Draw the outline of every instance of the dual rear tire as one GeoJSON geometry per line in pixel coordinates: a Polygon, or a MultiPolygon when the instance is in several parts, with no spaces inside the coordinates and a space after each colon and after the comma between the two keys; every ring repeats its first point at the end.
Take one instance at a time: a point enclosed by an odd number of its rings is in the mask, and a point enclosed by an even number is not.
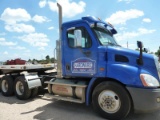
{"type": "Polygon", "coordinates": [[[31,90],[29,89],[27,83],[26,84],[25,80],[23,76],[20,76],[16,78],[14,82],[14,92],[17,98],[21,100],[25,100],[29,98],[31,94],[31,90]]]}
{"type": "Polygon", "coordinates": [[[18,99],[23,100],[24,100],[35,97],[36,96],[38,92],[38,88],[29,89],[28,86],[27,82],[26,81],[24,76],[20,76],[15,79],[15,82],[12,77],[12,76],[7,75],[3,77],[2,78],[0,82],[0,85],[1,91],[4,96],[10,96],[14,94],[15,94],[18,99]]]}
{"type": "Polygon", "coordinates": [[[0,82],[0,87],[1,85],[0,89],[1,87],[1,91],[4,96],[9,96],[13,95],[13,78],[12,77],[8,75],[9,76],[3,76],[0,82]]]}

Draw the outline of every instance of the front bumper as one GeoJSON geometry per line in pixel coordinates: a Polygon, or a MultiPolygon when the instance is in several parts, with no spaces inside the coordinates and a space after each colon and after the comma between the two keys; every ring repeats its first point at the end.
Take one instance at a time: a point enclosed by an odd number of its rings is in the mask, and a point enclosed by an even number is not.
{"type": "Polygon", "coordinates": [[[152,89],[137,88],[133,87],[126,87],[128,90],[130,94],[133,101],[134,111],[137,112],[150,112],[160,109],[160,88],[152,89]]]}

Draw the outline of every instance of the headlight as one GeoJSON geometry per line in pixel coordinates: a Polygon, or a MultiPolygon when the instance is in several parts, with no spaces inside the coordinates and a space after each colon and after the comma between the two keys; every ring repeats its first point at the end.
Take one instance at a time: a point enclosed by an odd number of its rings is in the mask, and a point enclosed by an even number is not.
{"type": "Polygon", "coordinates": [[[154,77],[148,74],[140,74],[140,78],[144,86],[149,87],[158,87],[160,85],[157,79],[154,77]]]}

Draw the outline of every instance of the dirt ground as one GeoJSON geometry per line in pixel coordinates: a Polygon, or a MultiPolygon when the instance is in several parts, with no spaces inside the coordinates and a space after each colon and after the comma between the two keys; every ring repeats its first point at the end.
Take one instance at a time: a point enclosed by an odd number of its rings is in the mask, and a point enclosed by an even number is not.
{"type": "Polygon", "coordinates": [[[35,119],[42,120],[103,120],[102,118],[95,114],[91,106],[89,107],[87,107],[83,104],[72,103],[68,102],[53,100],[42,95],[35,98],[31,100],[22,101],[17,99],[15,96],[7,97],[5,97],[0,94],[0,120],[31,120],[35,119]]]}
{"type": "MultiPolygon", "coordinates": [[[[80,104],[62,101],[54,100],[50,98],[49,98],[43,94],[38,95],[36,98],[28,100],[22,101],[23,100],[19,100],[14,96],[6,97],[1,94],[1,91],[0,94],[0,120],[102,120],[104,119],[100,117],[93,111],[92,106],[87,107],[85,104],[80,104]]],[[[0,75],[0,79],[2,76],[3,75],[0,75]]]]}
{"type": "MultiPolygon", "coordinates": [[[[8,97],[4,97],[0,92],[0,120],[105,120],[99,116],[99,115],[95,113],[91,105],[88,107],[84,105],[86,104],[81,104],[68,102],[56,100],[49,98],[45,95],[38,95],[36,98],[28,100],[23,101],[19,100],[14,96],[8,97]]],[[[140,114],[132,114],[128,116],[125,120],[160,120],[160,110],[150,113],[140,114]]]]}

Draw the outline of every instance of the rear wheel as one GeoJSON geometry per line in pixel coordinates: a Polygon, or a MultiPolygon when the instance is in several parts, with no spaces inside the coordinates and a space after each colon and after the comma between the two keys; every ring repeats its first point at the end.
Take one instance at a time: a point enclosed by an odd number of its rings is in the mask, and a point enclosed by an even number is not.
{"type": "Polygon", "coordinates": [[[1,87],[1,91],[4,96],[9,96],[13,95],[13,78],[12,77],[8,75],[9,76],[3,76],[0,82],[0,87],[1,85],[0,89],[1,87]]]}
{"type": "Polygon", "coordinates": [[[131,107],[131,101],[129,96],[126,90],[119,84],[112,82],[103,82],[96,86],[96,87],[93,92],[92,98],[93,104],[93,106],[96,112],[103,116],[105,118],[111,120],[118,120],[122,119],[127,116],[130,111],[131,107]]]}
{"type": "Polygon", "coordinates": [[[25,80],[24,76],[20,76],[18,77],[17,77],[14,83],[14,91],[17,98],[21,100],[25,100],[29,98],[31,95],[31,91],[28,87],[27,82],[25,82],[25,80]]]}

